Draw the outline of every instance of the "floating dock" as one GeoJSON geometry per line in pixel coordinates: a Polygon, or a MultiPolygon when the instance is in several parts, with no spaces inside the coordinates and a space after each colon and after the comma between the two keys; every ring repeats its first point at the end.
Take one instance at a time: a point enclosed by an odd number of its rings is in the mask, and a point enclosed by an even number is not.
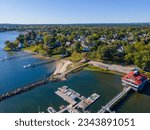
{"type": "Polygon", "coordinates": [[[58,91],[55,92],[55,93],[66,101],[72,105],[76,105],[74,104],[78,103],[71,98],[65,94],[58,90],[58,91]]]}
{"type": "Polygon", "coordinates": [[[64,100],[68,102],[70,104],[67,106],[65,106],[56,113],[65,113],[63,112],[68,111],[70,113],[79,113],[81,112],[77,109],[81,108],[84,111],[101,96],[95,93],[90,96],[91,97],[85,98],[85,97],[81,95],[77,92],[71,89],[66,86],[62,86],[64,87],[58,88],[58,89],[55,93],[64,100]]]}
{"type": "Polygon", "coordinates": [[[89,97],[83,100],[76,105],[76,107],[78,107],[84,110],[86,109],[92,104],[99,98],[101,97],[97,94],[95,93],[93,94],[89,97]]]}

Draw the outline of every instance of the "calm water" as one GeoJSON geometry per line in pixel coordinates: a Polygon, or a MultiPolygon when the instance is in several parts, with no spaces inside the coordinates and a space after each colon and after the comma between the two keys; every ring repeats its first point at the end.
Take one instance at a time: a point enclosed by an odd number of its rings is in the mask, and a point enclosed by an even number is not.
{"type": "MultiPolygon", "coordinates": [[[[28,112],[26,113],[34,112],[38,112],[38,107],[40,107],[40,110],[46,112],[47,106],[53,106],[57,111],[61,104],[67,105],[68,104],[54,93],[57,89],[57,88],[61,86],[66,85],[83,95],[88,97],[95,92],[101,95],[100,99],[92,105],[89,109],[92,112],[96,112],[112,98],[118,93],[122,90],[121,77],[117,75],[86,71],[80,71],[80,72],[73,74],[69,77],[67,81],[60,82],[54,83],[50,82],[49,84],[42,86],[22,94],[12,97],[0,102],[0,112],[28,112]]],[[[0,62],[0,94],[5,93],[16,88],[20,87],[37,80],[44,78],[46,74],[51,73],[54,69],[54,64],[49,64],[44,66],[40,66],[36,68],[26,69],[23,68],[23,65],[35,62],[42,60],[43,59],[39,59],[32,57],[23,57],[25,58],[16,59],[8,61],[0,62]]],[[[131,95],[123,102],[116,108],[117,112],[150,112],[150,90],[148,89],[142,94],[135,94],[131,95]]],[[[3,44],[5,40],[9,40],[13,41],[17,37],[19,33],[15,32],[7,32],[5,33],[0,33],[0,57],[8,55],[14,55],[21,52],[6,52],[2,51],[3,44]]]]}

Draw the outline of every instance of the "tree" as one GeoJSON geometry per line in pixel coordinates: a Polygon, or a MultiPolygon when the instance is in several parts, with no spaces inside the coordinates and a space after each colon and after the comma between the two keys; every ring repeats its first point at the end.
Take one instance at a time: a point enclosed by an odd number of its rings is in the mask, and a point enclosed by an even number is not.
{"type": "Polygon", "coordinates": [[[102,60],[110,60],[108,61],[113,60],[113,57],[116,51],[116,48],[114,46],[110,45],[108,46],[99,46],[98,51],[99,49],[100,56],[102,60]]]}
{"type": "Polygon", "coordinates": [[[75,42],[74,45],[74,51],[80,52],[79,51],[81,46],[80,42],[75,42]]]}
{"type": "Polygon", "coordinates": [[[65,48],[61,46],[60,48],[59,46],[57,53],[60,54],[65,54],[66,53],[66,49],[65,48]]]}
{"type": "Polygon", "coordinates": [[[125,61],[129,64],[133,64],[134,62],[134,52],[135,50],[134,45],[127,45],[125,48],[125,53],[126,53],[125,57],[125,61]]]}
{"type": "Polygon", "coordinates": [[[150,52],[149,47],[150,49],[150,44],[144,47],[144,48],[139,50],[139,51],[134,54],[134,63],[138,66],[144,70],[149,70],[150,72],[150,52]]]}
{"type": "Polygon", "coordinates": [[[31,38],[30,36],[31,40],[35,40],[36,38],[36,33],[32,31],[30,34],[31,38]]]}
{"type": "Polygon", "coordinates": [[[8,41],[5,42],[6,47],[10,50],[14,50],[18,47],[17,46],[15,43],[8,41]]]}
{"type": "Polygon", "coordinates": [[[54,37],[50,35],[44,35],[44,39],[43,37],[44,41],[45,46],[46,45],[49,45],[55,42],[56,41],[54,37]]]}
{"type": "Polygon", "coordinates": [[[68,41],[72,42],[75,37],[74,35],[70,35],[68,38],[68,41]]]}

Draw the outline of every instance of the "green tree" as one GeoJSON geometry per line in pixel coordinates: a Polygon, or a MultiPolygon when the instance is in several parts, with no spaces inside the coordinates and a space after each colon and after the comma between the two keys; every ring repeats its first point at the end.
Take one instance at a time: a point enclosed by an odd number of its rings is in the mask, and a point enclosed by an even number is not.
{"type": "Polygon", "coordinates": [[[81,46],[80,42],[75,42],[74,45],[74,51],[80,52],[79,51],[81,46]]]}

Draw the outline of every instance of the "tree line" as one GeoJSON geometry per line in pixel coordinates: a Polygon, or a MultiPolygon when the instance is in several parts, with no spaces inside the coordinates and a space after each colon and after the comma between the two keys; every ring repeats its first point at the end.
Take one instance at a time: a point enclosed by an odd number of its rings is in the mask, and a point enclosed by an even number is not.
{"type": "MultiPolygon", "coordinates": [[[[57,55],[61,55],[61,54],[69,56],[74,52],[81,53],[85,53],[85,58],[111,63],[118,63],[124,65],[129,65],[134,64],[143,69],[144,70],[150,70],[150,26],[146,24],[147,25],[140,25],[19,25],[11,26],[9,30],[23,31],[24,33],[19,35],[19,36],[14,43],[7,41],[6,44],[7,49],[9,48],[10,50],[17,49],[20,42],[24,48],[28,48],[40,53],[50,56],[57,55]]],[[[1,30],[5,28],[0,27],[1,30]]],[[[7,26],[7,31],[9,28],[7,26]]]]}

